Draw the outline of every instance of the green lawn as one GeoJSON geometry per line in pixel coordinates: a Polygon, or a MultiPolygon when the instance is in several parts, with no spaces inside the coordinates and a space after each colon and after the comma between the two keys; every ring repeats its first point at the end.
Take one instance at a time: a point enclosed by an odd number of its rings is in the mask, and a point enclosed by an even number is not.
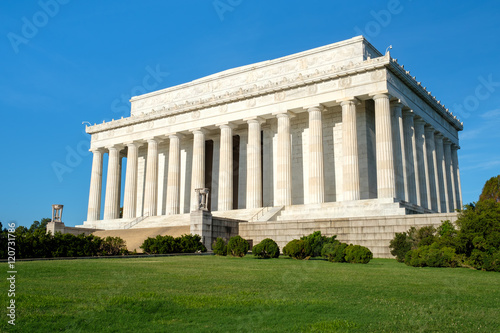
{"type": "MultiPolygon", "coordinates": [[[[413,268],[389,259],[376,259],[365,265],[331,263],[321,260],[299,261],[287,258],[260,260],[252,257],[238,258],[207,256],[173,257],[17,262],[16,297],[17,315],[15,328],[6,323],[6,314],[2,315],[0,331],[38,332],[66,331],[73,332],[436,332],[498,332],[500,327],[500,274],[467,269],[413,268]]],[[[2,291],[2,309],[6,313],[7,293],[2,291]]]]}

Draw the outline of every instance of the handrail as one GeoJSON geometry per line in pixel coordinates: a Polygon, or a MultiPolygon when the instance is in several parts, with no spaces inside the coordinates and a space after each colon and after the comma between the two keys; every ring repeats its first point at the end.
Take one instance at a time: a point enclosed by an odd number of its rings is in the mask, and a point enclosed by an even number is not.
{"type": "Polygon", "coordinates": [[[269,207],[264,207],[260,210],[247,221],[252,222],[263,216],[266,212],[267,213],[272,207],[267,206],[269,207]]]}
{"type": "Polygon", "coordinates": [[[147,215],[145,216],[141,216],[132,221],[127,224],[129,225],[125,225],[123,229],[129,229],[136,225],[142,221],[149,216],[147,216],[147,215]]]}

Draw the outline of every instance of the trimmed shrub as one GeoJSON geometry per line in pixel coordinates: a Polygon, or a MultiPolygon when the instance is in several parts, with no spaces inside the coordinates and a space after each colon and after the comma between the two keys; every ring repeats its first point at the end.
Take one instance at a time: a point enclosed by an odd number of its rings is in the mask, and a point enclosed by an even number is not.
{"type": "Polygon", "coordinates": [[[295,239],[287,243],[287,244],[283,249],[283,253],[286,255],[295,259],[304,259],[306,258],[308,253],[310,253],[310,247],[309,243],[305,240],[299,240],[295,239]]]}
{"type": "MultiPolygon", "coordinates": [[[[326,258],[328,261],[333,262],[343,262],[344,260],[344,247],[339,246],[343,243],[337,242],[335,243],[328,243],[323,246],[321,253],[322,257],[326,258]],[[340,251],[340,256],[339,254],[340,251]]],[[[347,244],[343,244],[346,245],[347,247],[347,244]]]]}
{"type": "Polygon", "coordinates": [[[373,257],[373,255],[371,251],[367,248],[363,246],[357,245],[350,245],[346,247],[344,251],[345,255],[345,261],[351,263],[358,263],[367,264],[373,257]]]}
{"type": "Polygon", "coordinates": [[[213,253],[220,256],[226,256],[227,254],[227,244],[225,240],[223,238],[219,237],[213,242],[212,247],[213,253]]]}
{"type": "Polygon", "coordinates": [[[396,233],[395,238],[390,241],[390,245],[389,246],[391,250],[390,253],[394,256],[395,256],[397,261],[400,262],[404,262],[406,253],[412,249],[412,245],[410,240],[406,232],[402,232],[404,233],[396,233]]]}
{"type": "Polygon", "coordinates": [[[247,241],[240,236],[238,235],[230,238],[230,239],[227,246],[227,254],[229,254],[236,257],[242,257],[246,255],[249,249],[249,245],[247,241]]]}
{"type": "Polygon", "coordinates": [[[269,238],[266,238],[252,248],[252,252],[254,256],[265,259],[272,258],[278,258],[280,253],[280,251],[279,247],[275,241],[269,238]]]}
{"type": "Polygon", "coordinates": [[[311,234],[306,236],[301,237],[300,239],[305,241],[309,244],[305,247],[307,251],[306,257],[317,257],[321,256],[321,252],[323,247],[325,243],[331,243],[335,242],[336,236],[328,237],[321,235],[321,231],[316,231],[311,234]]]}
{"type": "Polygon", "coordinates": [[[179,250],[182,253],[188,253],[205,252],[207,251],[206,247],[202,244],[201,240],[201,236],[197,234],[193,235],[189,234],[185,234],[180,237],[175,239],[179,250]]]}
{"type": "Polygon", "coordinates": [[[421,246],[414,250],[410,250],[406,255],[405,260],[405,264],[416,267],[455,267],[459,264],[454,249],[449,247],[442,247],[441,249],[437,243],[433,243],[432,245],[427,245],[421,246]]]}
{"type": "Polygon", "coordinates": [[[118,255],[127,254],[127,250],[125,245],[125,241],[119,237],[114,237],[108,236],[100,242],[100,245],[99,250],[102,255],[118,255]]]}
{"type": "Polygon", "coordinates": [[[169,235],[163,236],[159,235],[154,238],[147,238],[140,247],[145,253],[152,254],[184,253],[194,253],[198,251],[206,252],[206,248],[201,242],[201,237],[198,235],[191,235],[187,234],[175,238],[169,235]]]}

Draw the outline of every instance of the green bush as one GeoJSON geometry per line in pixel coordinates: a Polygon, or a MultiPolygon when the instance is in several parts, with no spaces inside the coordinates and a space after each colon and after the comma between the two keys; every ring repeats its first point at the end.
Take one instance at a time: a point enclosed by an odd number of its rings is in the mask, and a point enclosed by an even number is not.
{"type": "Polygon", "coordinates": [[[344,251],[348,244],[338,242],[332,243],[326,243],[323,247],[321,253],[322,257],[326,258],[328,261],[333,262],[345,262],[345,258],[344,251]]]}
{"type": "Polygon", "coordinates": [[[225,240],[223,238],[219,237],[213,242],[212,247],[213,253],[220,256],[226,256],[227,254],[227,244],[225,240]]]}
{"type": "Polygon", "coordinates": [[[310,243],[305,240],[301,240],[295,239],[286,244],[288,245],[286,245],[283,249],[283,254],[293,258],[296,259],[304,259],[306,258],[308,253],[310,253],[310,243]]]}
{"type": "Polygon", "coordinates": [[[316,231],[311,234],[306,236],[301,237],[300,240],[304,240],[309,244],[305,246],[306,250],[307,250],[306,257],[316,257],[321,256],[321,252],[323,247],[325,243],[331,243],[335,242],[336,236],[328,237],[321,235],[321,231],[316,231]]]}
{"type": "Polygon", "coordinates": [[[412,243],[409,238],[406,232],[402,232],[404,233],[396,233],[395,238],[390,241],[390,245],[389,246],[391,250],[390,253],[394,256],[395,256],[397,261],[400,262],[404,262],[406,253],[411,250],[412,246],[412,243]]]}
{"type": "Polygon", "coordinates": [[[414,250],[410,250],[406,255],[405,260],[405,264],[416,267],[457,267],[458,261],[454,249],[449,247],[442,247],[441,249],[437,243],[433,243],[432,245],[427,245],[421,246],[414,250]]]}
{"type": "Polygon", "coordinates": [[[246,255],[249,249],[249,245],[247,241],[240,236],[238,235],[230,238],[227,247],[227,254],[231,254],[233,256],[238,257],[242,257],[246,255]]]}
{"type": "Polygon", "coordinates": [[[272,258],[278,258],[280,253],[280,251],[279,247],[275,241],[269,238],[266,238],[252,248],[252,252],[254,256],[265,259],[272,258]]]}
{"type": "Polygon", "coordinates": [[[207,250],[206,248],[201,241],[201,236],[196,234],[197,235],[185,234],[180,237],[175,239],[180,253],[185,253],[206,252],[207,250]]]}
{"type": "Polygon", "coordinates": [[[108,236],[100,242],[99,250],[102,255],[106,255],[108,256],[115,255],[119,255],[126,254],[127,250],[125,245],[125,241],[119,237],[114,237],[108,236]]]}
{"type": "Polygon", "coordinates": [[[373,255],[371,251],[367,248],[363,246],[357,245],[350,245],[346,247],[344,251],[345,255],[345,261],[351,263],[358,263],[367,264],[373,257],[373,255]]]}
{"type": "Polygon", "coordinates": [[[201,237],[198,235],[193,235],[187,234],[175,238],[169,235],[163,236],[159,235],[154,238],[148,237],[143,243],[140,247],[145,253],[152,254],[184,253],[206,252],[206,248],[201,242],[201,237]]]}
{"type": "Polygon", "coordinates": [[[35,258],[68,257],[95,256],[109,255],[127,254],[128,252],[125,247],[125,242],[120,237],[109,237],[105,239],[92,235],[81,234],[77,235],[56,233],[55,235],[46,233],[46,226],[50,219],[42,219],[41,222],[36,221],[28,228],[21,226],[16,228],[9,226],[9,230],[5,229],[1,230],[0,237],[0,257],[7,258],[7,248],[8,232],[12,233],[15,237],[16,247],[16,258],[35,258]]]}

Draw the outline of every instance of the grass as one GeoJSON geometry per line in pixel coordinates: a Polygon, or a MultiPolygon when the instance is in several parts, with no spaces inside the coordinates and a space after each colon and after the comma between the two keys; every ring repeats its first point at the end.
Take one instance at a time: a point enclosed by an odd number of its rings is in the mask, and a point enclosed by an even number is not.
{"type": "MultiPolygon", "coordinates": [[[[376,259],[365,265],[331,263],[321,260],[299,261],[287,258],[260,260],[252,257],[238,258],[207,256],[145,258],[18,262],[16,288],[16,326],[7,325],[5,313],[0,325],[0,331],[38,332],[264,332],[497,332],[500,326],[500,274],[466,269],[413,268],[389,259],[376,259]]],[[[1,292],[2,308],[6,314],[7,292],[1,292]]]]}

